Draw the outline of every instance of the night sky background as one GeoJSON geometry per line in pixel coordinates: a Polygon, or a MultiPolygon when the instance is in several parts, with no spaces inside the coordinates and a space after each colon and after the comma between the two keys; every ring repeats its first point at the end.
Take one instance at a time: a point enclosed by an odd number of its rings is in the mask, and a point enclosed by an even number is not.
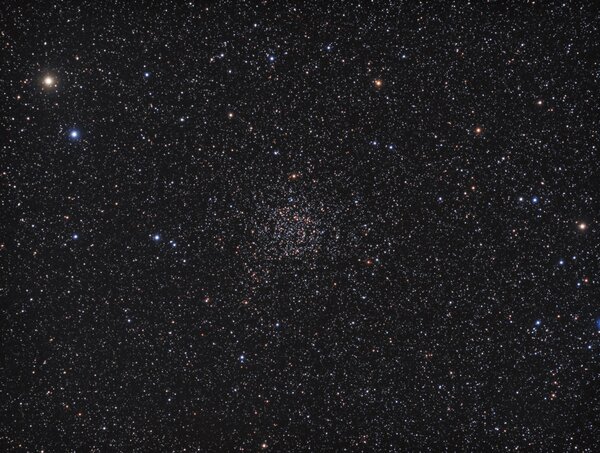
{"type": "Polygon", "coordinates": [[[600,225],[600,13],[595,2],[432,2],[134,1],[34,2],[11,0],[0,5],[1,69],[1,293],[0,450],[29,452],[188,451],[431,451],[450,450],[593,451],[600,436],[600,225]]]}

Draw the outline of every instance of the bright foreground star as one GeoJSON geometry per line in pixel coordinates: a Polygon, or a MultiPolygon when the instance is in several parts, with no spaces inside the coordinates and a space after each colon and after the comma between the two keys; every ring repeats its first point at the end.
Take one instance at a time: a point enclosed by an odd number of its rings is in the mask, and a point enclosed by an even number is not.
{"type": "Polygon", "coordinates": [[[43,81],[44,85],[49,87],[53,85],[54,85],[54,79],[50,76],[46,76],[43,81]]]}

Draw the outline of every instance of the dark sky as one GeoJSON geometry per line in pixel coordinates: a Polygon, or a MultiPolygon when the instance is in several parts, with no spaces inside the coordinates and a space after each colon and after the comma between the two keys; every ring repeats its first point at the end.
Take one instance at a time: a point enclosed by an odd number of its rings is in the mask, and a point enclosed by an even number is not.
{"type": "Polygon", "coordinates": [[[234,1],[224,2],[134,1],[34,2],[8,0],[0,5],[1,213],[0,261],[2,303],[0,393],[0,450],[29,452],[196,451],[591,451],[600,434],[600,177],[600,13],[594,2],[415,1],[333,2],[234,1]]]}

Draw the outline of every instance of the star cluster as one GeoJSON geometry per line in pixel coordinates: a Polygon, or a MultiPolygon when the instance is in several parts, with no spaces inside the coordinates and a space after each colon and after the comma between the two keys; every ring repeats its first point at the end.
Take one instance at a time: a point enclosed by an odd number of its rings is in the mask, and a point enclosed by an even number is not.
{"type": "Polygon", "coordinates": [[[593,2],[283,2],[279,1],[25,2],[10,0],[1,5],[3,72],[1,87],[3,230],[0,247],[3,283],[0,445],[3,451],[593,451],[600,431],[599,161],[600,13],[593,2]]]}

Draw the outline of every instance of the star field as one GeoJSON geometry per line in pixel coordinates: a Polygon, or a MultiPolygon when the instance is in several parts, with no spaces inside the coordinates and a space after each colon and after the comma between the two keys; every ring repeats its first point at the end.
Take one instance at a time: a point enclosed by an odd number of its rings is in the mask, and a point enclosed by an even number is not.
{"type": "Polygon", "coordinates": [[[3,234],[0,238],[2,285],[1,450],[31,452],[104,451],[594,451],[600,432],[600,305],[599,301],[600,139],[600,11],[593,2],[471,2],[463,1],[283,2],[279,1],[27,2],[12,0],[1,4],[2,74],[0,78],[3,234]]]}

